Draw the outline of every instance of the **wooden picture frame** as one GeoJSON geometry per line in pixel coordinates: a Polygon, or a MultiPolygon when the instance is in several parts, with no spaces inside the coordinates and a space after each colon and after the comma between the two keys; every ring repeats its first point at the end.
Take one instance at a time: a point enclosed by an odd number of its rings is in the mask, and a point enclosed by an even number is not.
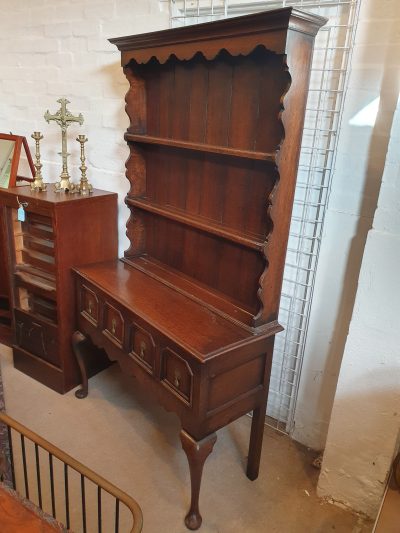
{"type": "MultiPolygon", "coordinates": [[[[13,188],[20,182],[33,182],[35,174],[35,169],[29,147],[25,137],[11,134],[0,133],[0,143],[8,141],[10,145],[6,145],[3,151],[0,150],[0,188],[13,188]],[[28,177],[18,175],[18,171],[22,148],[24,148],[28,164],[32,175],[28,177]]],[[[0,201],[0,343],[11,346],[12,342],[13,332],[11,302],[11,291],[9,283],[9,256],[7,240],[7,232],[5,212],[5,207],[0,201]]]]}
{"type": "Polygon", "coordinates": [[[35,173],[35,170],[30,150],[25,137],[11,134],[0,133],[0,143],[3,141],[10,141],[10,147],[9,154],[5,150],[3,165],[0,159],[0,186],[4,188],[16,187],[18,181],[33,181],[35,173]],[[27,159],[32,175],[31,177],[19,176],[18,173],[18,169],[21,155],[22,147],[24,148],[27,159]],[[2,180],[2,166],[4,169],[4,175],[2,180]],[[5,168],[6,164],[10,168],[5,168]]]}

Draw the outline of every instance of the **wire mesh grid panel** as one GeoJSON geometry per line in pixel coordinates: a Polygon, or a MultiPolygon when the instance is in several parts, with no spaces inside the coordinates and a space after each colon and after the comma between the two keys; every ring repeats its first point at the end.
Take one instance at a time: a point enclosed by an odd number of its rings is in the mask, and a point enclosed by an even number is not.
{"type": "Polygon", "coordinates": [[[339,128],[360,0],[268,0],[260,2],[221,0],[171,0],[171,26],[176,27],[282,7],[296,7],[328,18],[328,23],[319,32],[316,38],[297,182],[285,268],[279,320],[285,329],[276,338],[267,411],[268,423],[280,431],[289,432],[293,429],[295,407],[305,347],[321,238],[333,170],[339,128]]]}

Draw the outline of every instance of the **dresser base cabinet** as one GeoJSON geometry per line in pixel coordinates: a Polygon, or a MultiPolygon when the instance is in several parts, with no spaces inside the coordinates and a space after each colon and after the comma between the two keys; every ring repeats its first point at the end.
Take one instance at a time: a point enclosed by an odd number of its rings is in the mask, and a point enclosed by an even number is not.
{"type": "Polygon", "coordinates": [[[84,350],[91,342],[100,348],[166,409],[177,413],[182,427],[180,438],[189,463],[191,482],[191,506],[184,522],[189,529],[199,529],[202,520],[198,505],[203,465],[215,445],[217,431],[242,415],[253,412],[246,475],[253,481],[258,475],[275,334],[282,330],[277,319],[299,156],[314,37],[325,19],[287,8],[253,15],[141,35],[111,39],[121,52],[122,66],[129,83],[125,107],[131,123],[124,135],[131,153],[125,165],[130,186],[125,201],[131,213],[126,226],[130,245],[121,260],[75,268],[78,326],[72,341],[84,384],[77,394],[80,399],[89,393],[84,350]]]}
{"type": "Polygon", "coordinates": [[[186,521],[189,528],[196,529],[202,523],[198,509],[198,495],[203,464],[216,439],[216,431],[246,413],[254,411],[250,442],[247,473],[250,480],[258,477],[265,412],[273,348],[274,334],[282,329],[277,322],[269,323],[262,333],[255,335],[243,327],[239,327],[210,309],[143,272],[119,261],[74,268],[77,282],[78,330],[73,334],[72,343],[83,377],[83,386],[75,393],[79,399],[88,395],[88,376],[86,370],[86,359],[90,343],[105,350],[110,360],[118,362],[124,372],[136,378],[136,383],[143,386],[149,396],[157,400],[166,410],[176,412],[182,423],[181,441],[189,462],[192,484],[192,505],[186,521]]]}

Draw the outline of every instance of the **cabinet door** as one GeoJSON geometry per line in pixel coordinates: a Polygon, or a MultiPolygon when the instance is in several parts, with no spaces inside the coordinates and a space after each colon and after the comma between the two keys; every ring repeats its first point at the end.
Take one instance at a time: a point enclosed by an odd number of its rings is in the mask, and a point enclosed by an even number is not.
{"type": "Polygon", "coordinates": [[[16,338],[17,345],[29,352],[47,361],[56,365],[60,365],[60,358],[58,348],[58,342],[57,327],[44,320],[38,318],[18,310],[15,310],[16,338]]]}

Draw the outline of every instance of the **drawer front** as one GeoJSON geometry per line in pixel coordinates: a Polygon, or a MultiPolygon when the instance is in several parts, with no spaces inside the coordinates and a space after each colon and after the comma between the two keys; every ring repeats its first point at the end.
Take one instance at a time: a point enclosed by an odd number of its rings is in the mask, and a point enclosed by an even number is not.
{"type": "Polygon", "coordinates": [[[60,359],[58,351],[58,342],[57,327],[47,322],[38,319],[18,310],[15,310],[16,338],[17,345],[29,352],[53,364],[60,365],[60,359]]]}
{"type": "Polygon", "coordinates": [[[161,378],[164,385],[173,392],[176,396],[187,404],[191,405],[192,400],[193,378],[193,373],[187,361],[178,354],[169,348],[165,348],[162,352],[162,373],[161,378]]]}
{"type": "Polygon", "coordinates": [[[22,258],[22,262],[27,265],[30,265],[38,269],[45,270],[46,272],[55,273],[55,260],[54,255],[45,254],[34,250],[27,249],[21,251],[22,258]]]}
{"type": "Polygon", "coordinates": [[[117,309],[110,303],[106,301],[104,305],[104,326],[103,333],[122,349],[124,342],[124,319],[120,311],[117,309]]]}
{"type": "MultiPolygon", "coordinates": [[[[169,339],[135,314],[132,310],[115,301],[102,291],[83,280],[79,280],[78,289],[81,316],[97,328],[107,342],[103,345],[107,352],[107,343],[111,343],[122,352],[123,356],[132,362],[132,374],[140,376],[135,372],[140,370],[145,372],[179,402],[191,408],[195,400],[193,391],[195,382],[194,371],[198,372],[185,356],[185,352],[178,347],[170,345],[169,339]]],[[[82,332],[86,330],[84,322],[82,332]]]]}
{"type": "Polygon", "coordinates": [[[48,256],[54,257],[55,253],[54,240],[40,238],[27,234],[23,234],[22,239],[23,237],[23,245],[26,250],[31,250],[42,253],[48,256]]]}
{"type": "Polygon", "coordinates": [[[135,323],[133,323],[131,331],[131,347],[130,356],[148,371],[149,373],[154,374],[156,348],[154,340],[151,334],[135,323]]]}
{"type": "Polygon", "coordinates": [[[82,284],[80,292],[80,311],[81,315],[91,322],[93,325],[97,326],[99,321],[99,302],[96,293],[86,286],[82,284]]]}
{"type": "Polygon", "coordinates": [[[42,297],[34,293],[28,293],[29,303],[31,311],[35,315],[40,315],[45,318],[53,322],[53,323],[57,323],[57,307],[54,301],[42,297]]]}
{"type": "Polygon", "coordinates": [[[22,223],[22,229],[24,233],[41,238],[54,240],[54,235],[53,222],[51,217],[38,214],[27,211],[26,216],[26,221],[22,223]]]}

